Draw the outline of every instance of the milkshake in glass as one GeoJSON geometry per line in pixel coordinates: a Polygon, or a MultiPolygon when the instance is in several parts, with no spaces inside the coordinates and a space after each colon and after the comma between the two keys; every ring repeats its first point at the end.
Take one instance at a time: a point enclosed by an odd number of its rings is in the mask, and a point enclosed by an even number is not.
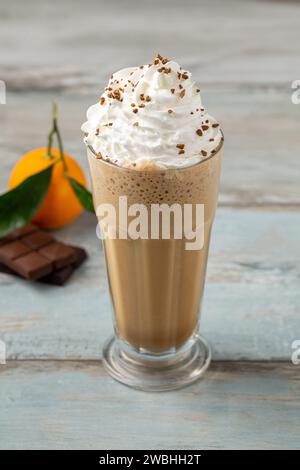
{"type": "Polygon", "coordinates": [[[219,123],[206,112],[201,103],[200,91],[191,78],[191,74],[176,63],[158,55],[151,64],[122,70],[112,75],[106,88],[98,103],[89,108],[86,123],[82,126],[88,153],[95,209],[105,235],[103,241],[109,285],[114,313],[115,336],[104,346],[103,358],[106,368],[115,379],[130,386],[145,390],[165,390],[181,387],[194,381],[203,374],[210,362],[210,349],[199,333],[199,314],[203,294],[211,230],[217,204],[223,139],[219,123]],[[183,232],[181,238],[172,224],[166,237],[161,228],[153,234],[152,207],[170,207],[170,222],[175,220],[173,208],[185,215],[185,210],[190,207],[190,233],[183,232]],[[142,210],[147,214],[147,227],[139,227],[138,236],[128,233],[133,214],[142,210]],[[116,215],[115,219],[103,218],[103,207],[113,206],[116,215]],[[190,235],[201,232],[202,240],[201,246],[193,246],[190,235]],[[121,215],[120,197],[129,209],[127,220],[121,215]],[[194,209],[203,206],[203,217],[200,224],[194,209]]]}

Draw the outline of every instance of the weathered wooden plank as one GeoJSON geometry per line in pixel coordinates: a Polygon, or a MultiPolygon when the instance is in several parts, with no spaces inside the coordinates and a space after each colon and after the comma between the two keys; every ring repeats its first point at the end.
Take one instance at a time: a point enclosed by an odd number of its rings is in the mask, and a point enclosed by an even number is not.
{"type": "MultiPolygon", "coordinates": [[[[167,1],[141,2],[139,8],[130,0],[105,2],[92,1],[86,10],[78,1],[64,0],[57,6],[48,2],[36,8],[36,3],[30,0],[25,5],[19,0],[12,3],[0,3],[0,26],[1,79],[7,80],[8,89],[7,106],[0,106],[0,189],[4,190],[11,166],[25,150],[44,145],[49,126],[50,102],[53,94],[59,94],[61,124],[66,149],[86,167],[85,153],[79,128],[84,119],[86,107],[92,103],[111,71],[125,65],[145,62],[163,44],[167,54],[175,57],[193,71],[201,86],[205,104],[222,122],[226,136],[226,142],[220,201],[223,206],[269,206],[261,212],[220,210],[218,216],[208,274],[208,282],[202,322],[203,331],[212,342],[216,358],[289,358],[291,341],[299,336],[299,248],[297,231],[299,216],[289,208],[299,209],[300,187],[298,181],[298,107],[290,103],[290,81],[299,77],[298,4],[272,2],[202,1],[172,2],[172,10],[167,1]],[[273,206],[288,210],[276,214],[273,206]],[[128,28],[133,23],[134,31],[128,28]]],[[[103,261],[94,236],[94,221],[87,216],[60,233],[63,239],[87,245],[92,258],[65,289],[29,285],[2,275],[0,279],[1,336],[7,340],[9,357],[99,357],[102,343],[110,330],[109,303],[105,287],[103,261]]]]}
{"type": "Polygon", "coordinates": [[[188,449],[300,449],[299,405],[299,371],[296,366],[280,363],[214,363],[201,381],[185,389],[170,393],[152,394],[131,390],[115,382],[107,376],[100,362],[35,361],[31,362],[17,361],[0,366],[1,387],[0,392],[0,449],[9,449],[188,449]]]}
{"type": "MultiPolygon", "coordinates": [[[[212,344],[214,359],[237,360],[290,359],[292,341],[300,338],[299,245],[299,212],[261,211],[219,208],[214,229],[201,324],[202,332],[212,344]]],[[[99,240],[95,237],[95,217],[85,214],[73,224],[58,232],[57,236],[68,242],[81,244],[87,248],[90,258],[74,276],[67,286],[62,288],[28,283],[4,274],[0,274],[0,338],[6,342],[9,358],[84,358],[92,359],[101,357],[101,347],[112,329],[109,297],[107,291],[104,263],[99,240]]]]}
{"type": "Polygon", "coordinates": [[[34,0],[10,2],[0,2],[0,26],[1,78],[8,81],[13,89],[53,89],[97,85],[112,71],[131,64],[147,62],[158,49],[166,55],[174,56],[198,73],[202,84],[264,84],[268,87],[286,84],[299,77],[299,32],[298,28],[299,6],[296,2],[241,2],[237,0],[203,0],[199,1],[189,0],[173,0],[171,8],[169,0],[140,1],[138,5],[130,0],[90,0],[87,8],[78,0],[62,0],[59,4],[47,2],[37,8],[34,0]]]}

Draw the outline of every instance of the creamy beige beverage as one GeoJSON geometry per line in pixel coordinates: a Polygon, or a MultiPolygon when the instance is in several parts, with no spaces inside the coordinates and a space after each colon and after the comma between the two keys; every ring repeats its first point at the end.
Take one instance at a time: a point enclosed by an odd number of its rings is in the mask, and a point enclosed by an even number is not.
{"type": "MultiPolygon", "coordinates": [[[[89,108],[86,122],[82,127],[85,136],[92,181],[95,211],[105,203],[114,206],[117,215],[116,222],[106,223],[109,233],[115,232],[118,236],[105,238],[103,243],[105,252],[109,284],[113,305],[117,338],[136,352],[150,357],[167,355],[173,352],[175,358],[178,351],[198,337],[198,320],[204,285],[211,230],[217,204],[223,139],[219,124],[207,113],[202,105],[199,87],[192,81],[190,72],[184,70],[176,63],[158,55],[151,64],[122,70],[112,75],[106,88],[98,103],[89,108]],[[159,239],[124,238],[125,229],[118,219],[120,198],[125,196],[128,206],[143,204],[150,213],[153,204],[178,204],[182,210],[188,205],[204,204],[204,242],[201,249],[186,250],[186,238],[176,239],[172,230],[169,239],[163,239],[160,232],[159,239]]],[[[181,383],[191,382],[200,374],[204,361],[200,364],[196,356],[201,354],[201,347],[193,352],[180,367],[181,379],[171,372],[167,379],[153,377],[145,386],[145,367],[135,374],[142,374],[141,384],[137,384],[132,362],[126,360],[122,346],[109,345],[103,356],[110,372],[118,380],[138,388],[157,390],[176,387],[181,383]]],[[[193,214],[192,227],[196,228],[196,220],[193,214]]],[[[138,356],[133,360],[140,365],[138,356]]]]}
{"type": "Polygon", "coordinates": [[[105,239],[104,244],[109,282],[113,301],[117,331],[120,337],[136,348],[141,348],[155,353],[181,347],[191,336],[197,328],[199,308],[203,292],[211,228],[216,208],[220,173],[220,153],[192,167],[176,170],[138,171],[116,167],[96,158],[89,149],[89,160],[92,178],[95,207],[107,202],[113,204],[118,214],[119,196],[127,195],[129,204],[142,203],[149,208],[153,204],[163,202],[170,205],[177,201],[180,205],[201,203],[205,205],[204,247],[200,250],[185,250],[185,239],[156,240],[146,239],[133,240],[105,239]]]}

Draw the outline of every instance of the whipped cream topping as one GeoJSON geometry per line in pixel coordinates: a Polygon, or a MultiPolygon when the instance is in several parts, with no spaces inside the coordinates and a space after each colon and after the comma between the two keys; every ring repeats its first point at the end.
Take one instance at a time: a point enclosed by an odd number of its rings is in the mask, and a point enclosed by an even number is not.
{"type": "Polygon", "coordinates": [[[87,120],[82,126],[85,143],[92,147],[97,157],[124,167],[143,169],[156,167],[161,168],[178,168],[191,166],[214,154],[222,138],[222,133],[218,122],[206,112],[201,101],[200,90],[192,80],[189,72],[184,70],[175,62],[158,55],[151,64],[132,68],[127,68],[113,74],[98,103],[89,108],[87,114],[87,120]]]}

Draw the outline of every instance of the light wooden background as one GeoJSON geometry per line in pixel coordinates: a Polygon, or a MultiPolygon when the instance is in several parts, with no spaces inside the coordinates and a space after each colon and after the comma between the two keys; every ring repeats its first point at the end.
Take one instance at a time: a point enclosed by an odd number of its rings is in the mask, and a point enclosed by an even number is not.
{"type": "Polygon", "coordinates": [[[95,234],[95,219],[87,214],[56,234],[58,238],[87,247],[90,258],[65,288],[58,288],[32,284],[0,274],[0,339],[6,342],[8,363],[0,366],[0,448],[62,448],[66,449],[161,448],[300,448],[299,412],[299,367],[291,364],[292,342],[300,337],[300,250],[299,245],[300,209],[300,107],[291,103],[291,81],[300,78],[300,2],[281,1],[195,0],[114,0],[0,1],[0,79],[7,83],[7,104],[0,107],[0,190],[4,192],[11,167],[26,150],[44,145],[50,122],[50,100],[56,96],[60,109],[60,121],[65,147],[87,169],[85,152],[80,131],[87,107],[95,102],[110,73],[124,66],[147,63],[158,52],[174,58],[193,73],[200,85],[204,104],[222,122],[226,141],[220,200],[213,236],[201,326],[202,332],[212,344],[214,363],[203,380],[181,391],[157,395],[133,391],[116,383],[106,375],[101,364],[101,348],[112,328],[102,252],[95,234]]]}

